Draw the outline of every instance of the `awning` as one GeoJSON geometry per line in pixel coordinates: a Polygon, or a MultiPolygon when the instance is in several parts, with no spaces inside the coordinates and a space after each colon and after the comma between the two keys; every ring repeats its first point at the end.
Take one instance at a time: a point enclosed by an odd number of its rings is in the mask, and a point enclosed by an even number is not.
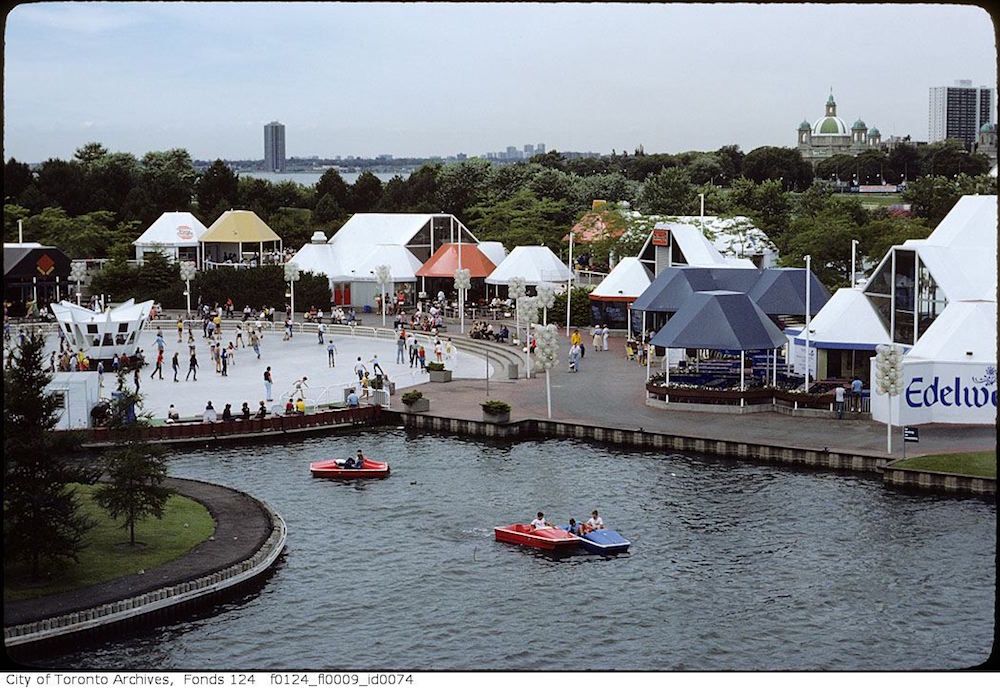
{"type": "Polygon", "coordinates": [[[765,313],[751,301],[745,293],[721,291],[696,292],[681,309],[650,340],[653,345],[670,348],[691,348],[746,351],[778,348],[786,344],[786,338],[765,313]]]}

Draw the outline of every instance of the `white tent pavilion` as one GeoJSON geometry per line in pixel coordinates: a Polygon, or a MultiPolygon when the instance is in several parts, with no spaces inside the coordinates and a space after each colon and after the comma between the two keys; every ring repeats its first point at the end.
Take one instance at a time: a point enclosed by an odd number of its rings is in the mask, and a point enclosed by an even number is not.
{"type": "Polygon", "coordinates": [[[481,241],[478,245],[479,250],[495,265],[500,265],[508,254],[502,243],[498,241],[481,241]]]}
{"type": "Polygon", "coordinates": [[[507,285],[512,277],[522,277],[527,285],[536,286],[545,283],[563,287],[573,276],[569,269],[547,246],[517,246],[510,253],[485,280],[486,284],[495,285],[507,285]]]}
{"type": "Polygon", "coordinates": [[[207,228],[191,212],[165,212],[145,230],[141,236],[134,241],[136,260],[141,264],[146,253],[158,252],[175,261],[194,261],[199,268],[201,264],[200,238],[207,232],[207,228]]]}
{"type": "Polygon", "coordinates": [[[622,259],[589,295],[592,318],[592,324],[608,324],[616,328],[627,327],[631,320],[630,304],[648,288],[652,281],[651,272],[635,257],[627,257],[622,259]]]}

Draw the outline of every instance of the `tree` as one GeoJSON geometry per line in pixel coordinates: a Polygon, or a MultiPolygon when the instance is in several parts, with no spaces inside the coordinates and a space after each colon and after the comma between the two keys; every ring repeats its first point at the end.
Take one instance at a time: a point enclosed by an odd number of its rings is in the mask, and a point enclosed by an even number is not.
{"type": "Polygon", "coordinates": [[[95,199],[91,204],[92,209],[101,209],[113,211],[120,220],[126,219],[123,211],[128,195],[138,182],[140,172],[138,160],[131,153],[112,153],[92,162],[87,168],[88,186],[95,191],[95,199]]]}
{"type": "Polygon", "coordinates": [[[782,191],[780,180],[770,180],[760,184],[741,178],[733,183],[730,198],[732,205],[732,212],[745,214],[781,248],[781,236],[787,228],[790,214],[787,194],[782,191]]]}
{"type": "MultiPolygon", "coordinates": [[[[536,197],[568,201],[576,199],[574,177],[562,171],[552,168],[544,168],[535,174],[528,183],[528,187],[536,197]]],[[[516,189],[506,197],[516,193],[516,189]]]]}
{"type": "Polygon", "coordinates": [[[74,158],[86,168],[108,155],[108,150],[101,144],[97,142],[89,142],[75,151],[74,158]]]}
{"type": "Polygon", "coordinates": [[[382,195],[376,205],[375,210],[381,212],[399,212],[405,210],[410,204],[406,181],[399,175],[394,175],[384,186],[382,195]]]}
{"type": "Polygon", "coordinates": [[[149,425],[150,414],[137,415],[134,410],[141,406],[141,395],[124,384],[124,371],[119,371],[119,395],[111,404],[109,435],[113,438],[114,447],[106,452],[103,462],[108,481],[99,485],[94,493],[94,501],[114,519],[122,519],[122,529],[129,529],[130,545],[135,546],[135,524],[152,516],[160,520],[171,491],[162,485],[167,476],[167,466],[163,448],[144,439],[144,431],[149,425]]]}
{"type": "MultiPolygon", "coordinates": [[[[527,164],[518,163],[509,165],[495,165],[491,167],[489,182],[488,204],[493,204],[511,199],[520,191],[529,187],[532,180],[537,176],[547,170],[551,170],[557,174],[565,175],[563,177],[571,182],[577,177],[565,173],[554,167],[546,167],[532,162],[527,164]]],[[[545,195],[533,190],[537,198],[545,195]]]]}
{"type": "Polygon", "coordinates": [[[326,193],[318,200],[312,219],[316,224],[332,226],[338,223],[342,223],[346,217],[346,213],[343,208],[339,205],[331,193],[326,193]]]}
{"type": "Polygon", "coordinates": [[[79,499],[71,483],[93,483],[97,476],[94,472],[69,463],[66,455],[78,444],[79,438],[73,433],[53,433],[63,401],[45,390],[52,377],[46,370],[45,342],[43,336],[32,333],[12,353],[12,364],[4,373],[4,492],[3,499],[5,556],[11,560],[29,562],[31,579],[39,579],[42,561],[74,560],[84,545],[82,537],[93,524],[79,513],[79,499]]]}
{"type": "Polygon", "coordinates": [[[891,247],[902,243],[909,239],[921,239],[929,236],[931,229],[921,220],[909,218],[892,217],[887,215],[882,215],[871,220],[865,225],[863,233],[860,237],[859,249],[860,255],[873,262],[878,262],[886,255],[891,247]]]}
{"type": "Polygon", "coordinates": [[[369,171],[361,173],[351,188],[351,192],[348,201],[348,208],[351,213],[363,213],[370,212],[376,205],[382,193],[382,183],[379,178],[369,171]]]}
{"type": "Polygon", "coordinates": [[[677,168],[668,168],[645,179],[639,200],[639,204],[642,211],[648,214],[684,215],[691,214],[697,200],[691,184],[690,177],[684,170],[677,168]]]}
{"type": "Polygon", "coordinates": [[[241,209],[251,210],[267,223],[271,215],[280,207],[274,186],[270,181],[252,177],[238,177],[238,204],[241,209]]]}
{"type": "Polygon", "coordinates": [[[849,284],[851,248],[851,240],[859,238],[862,234],[861,229],[848,214],[831,207],[816,216],[804,216],[793,220],[781,249],[780,263],[784,266],[801,267],[804,263],[804,255],[811,255],[811,269],[820,281],[831,289],[849,284]]]}
{"type": "Polygon", "coordinates": [[[438,172],[436,196],[439,208],[463,218],[465,210],[482,202],[487,196],[491,164],[483,159],[474,159],[446,165],[438,172]]]}
{"type": "Polygon", "coordinates": [[[325,171],[315,186],[315,196],[317,202],[325,196],[330,195],[340,208],[347,208],[350,191],[349,187],[337,170],[332,168],[325,171]]]}
{"type": "Polygon", "coordinates": [[[816,163],[815,176],[820,179],[843,182],[851,182],[855,177],[858,172],[858,167],[856,158],[852,155],[844,153],[839,153],[816,163]]]}
{"type": "Polygon", "coordinates": [[[715,152],[719,160],[722,170],[721,183],[728,183],[737,178],[742,174],[742,168],[745,155],[737,144],[723,146],[715,152]]]}
{"type": "Polygon", "coordinates": [[[530,162],[540,165],[544,167],[562,171],[566,171],[566,158],[556,150],[552,150],[544,153],[537,154],[530,158],[530,162]]]}
{"type": "Polygon", "coordinates": [[[78,162],[68,162],[57,159],[48,159],[39,167],[37,175],[37,185],[40,192],[50,201],[49,205],[57,205],[72,216],[87,212],[90,194],[87,186],[84,168],[78,162]]]}
{"type": "Polygon", "coordinates": [[[888,159],[888,163],[891,168],[895,170],[900,181],[908,181],[916,178],[920,171],[919,155],[916,146],[906,143],[902,143],[897,145],[889,152],[888,159]]]}
{"type": "Polygon", "coordinates": [[[439,163],[429,163],[421,166],[406,179],[406,189],[409,202],[408,209],[412,212],[437,212],[437,176],[443,166],[439,163]]]}
{"type": "Polygon", "coordinates": [[[148,200],[148,205],[142,210],[140,219],[143,225],[149,225],[164,212],[179,211],[189,211],[198,175],[193,166],[190,155],[185,149],[171,149],[166,151],[152,151],[145,154],[141,161],[139,184],[148,200]]]}
{"type": "Polygon", "coordinates": [[[803,190],[812,184],[813,176],[812,166],[801,157],[801,153],[796,149],[769,146],[765,146],[749,151],[743,161],[743,174],[758,183],[768,180],[780,180],[782,184],[782,190],[803,190]]]}
{"type": "Polygon", "coordinates": [[[543,244],[556,251],[561,248],[562,241],[574,218],[574,214],[567,202],[548,199],[540,200],[533,195],[530,190],[523,189],[506,201],[473,207],[469,211],[469,226],[481,240],[498,240],[509,246],[543,244]]]}
{"type": "Polygon", "coordinates": [[[238,192],[238,177],[221,159],[217,159],[207,168],[198,181],[197,186],[198,209],[203,212],[213,210],[221,203],[233,209],[236,205],[239,197],[238,192]]]}
{"type": "MultiPolygon", "coordinates": [[[[571,291],[570,310],[570,322],[572,326],[586,326],[591,324],[591,312],[589,295],[593,290],[594,286],[574,286],[571,291]]],[[[549,311],[550,322],[561,322],[560,318],[565,316],[567,299],[565,291],[555,295],[554,305],[549,311]],[[563,314],[558,317],[554,314],[563,314]]]]}
{"type": "Polygon", "coordinates": [[[910,203],[914,215],[926,219],[929,226],[935,227],[951,209],[962,195],[955,180],[942,176],[923,176],[909,183],[903,194],[903,201],[910,203]]]}
{"type": "Polygon", "coordinates": [[[34,177],[29,167],[26,163],[22,163],[11,157],[4,166],[3,183],[3,187],[5,200],[15,200],[30,186],[34,183],[34,177]]]}
{"type": "Polygon", "coordinates": [[[579,208],[591,208],[593,200],[624,201],[634,205],[639,197],[639,185],[619,172],[613,172],[605,174],[596,174],[585,177],[573,177],[576,194],[576,202],[579,208]]]}
{"type": "Polygon", "coordinates": [[[693,183],[697,185],[712,183],[723,176],[723,168],[720,160],[715,154],[709,153],[704,153],[696,156],[686,168],[687,171],[693,183]]]}

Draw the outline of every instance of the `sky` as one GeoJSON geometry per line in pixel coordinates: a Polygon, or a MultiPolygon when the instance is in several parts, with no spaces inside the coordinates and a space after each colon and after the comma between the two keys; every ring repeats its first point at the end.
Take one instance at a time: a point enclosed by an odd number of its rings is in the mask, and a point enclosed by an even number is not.
{"type": "Polygon", "coordinates": [[[974,85],[996,85],[996,44],[990,15],[982,8],[954,5],[870,5],[630,4],[90,3],[20,4],[6,18],[4,64],[4,158],[37,163],[51,157],[67,159],[83,144],[97,140],[110,150],[136,153],[185,147],[195,159],[263,159],[263,125],[275,119],[286,126],[286,156],[473,155],[543,142],[549,150],[675,152],[737,144],[746,152],[763,145],[795,146],[798,123],[821,117],[832,87],[840,116],[850,125],[859,118],[883,133],[928,138],[928,88],[970,78],[974,85]]]}

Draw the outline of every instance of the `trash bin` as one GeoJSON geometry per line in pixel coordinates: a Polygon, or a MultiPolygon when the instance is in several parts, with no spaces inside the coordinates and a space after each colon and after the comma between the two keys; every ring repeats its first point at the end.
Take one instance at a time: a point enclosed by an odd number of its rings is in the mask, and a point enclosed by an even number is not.
{"type": "Polygon", "coordinates": [[[508,379],[518,379],[519,375],[517,363],[508,363],[507,368],[507,375],[508,379]]]}

